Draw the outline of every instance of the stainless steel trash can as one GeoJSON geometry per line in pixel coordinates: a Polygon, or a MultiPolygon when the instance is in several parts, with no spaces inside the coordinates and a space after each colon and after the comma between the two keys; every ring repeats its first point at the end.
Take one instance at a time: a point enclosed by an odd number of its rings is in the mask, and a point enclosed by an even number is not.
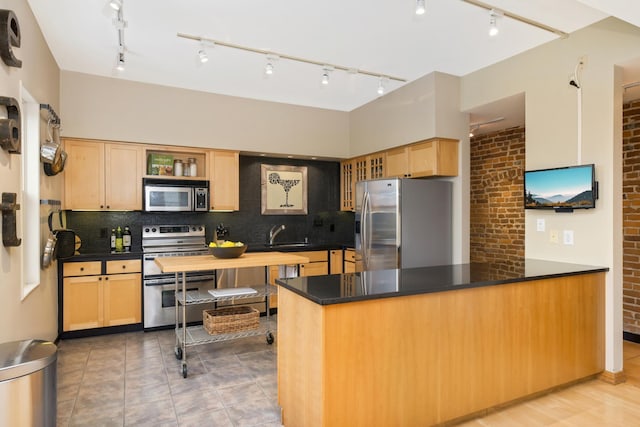
{"type": "Polygon", "coordinates": [[[0,426],[56,426],[56,371],[57,347],[51,342],[39,340],[26,340],[0,344],[0,409],[0,426]]]}

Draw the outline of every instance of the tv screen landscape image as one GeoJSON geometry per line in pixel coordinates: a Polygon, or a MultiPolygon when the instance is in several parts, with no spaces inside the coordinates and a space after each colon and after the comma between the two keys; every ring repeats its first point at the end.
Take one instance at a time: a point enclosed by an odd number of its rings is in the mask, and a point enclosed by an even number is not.
{"type": "Polygon", "coordinates": [[[550,169],[526,171],[524,176],[525,208],[530,209],[587,209],[595,207],[595,187],[594,164],[550,169]]]}

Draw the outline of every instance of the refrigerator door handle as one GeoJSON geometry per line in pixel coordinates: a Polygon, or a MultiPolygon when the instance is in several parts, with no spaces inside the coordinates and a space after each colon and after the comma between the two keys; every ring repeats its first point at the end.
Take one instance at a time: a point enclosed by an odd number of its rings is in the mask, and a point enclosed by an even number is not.
{"type": "Polygon", "coordinates": [[[363,196],[361,219],[361,237],[363,269],[367,268],[369,264],[369,241],[368,237],[370,234],[370,230],[368,230],[369,224],[370,196],[370,192],[366,191],[363,196]]]}

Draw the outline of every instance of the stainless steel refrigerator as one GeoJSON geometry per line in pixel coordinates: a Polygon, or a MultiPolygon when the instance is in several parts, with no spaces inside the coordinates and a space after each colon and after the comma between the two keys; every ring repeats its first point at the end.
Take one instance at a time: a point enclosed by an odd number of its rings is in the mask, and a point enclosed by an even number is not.
{"type": "Polygon", "coordinates": [[[452,183],[448,181],[391,178],[363,181],[356,183],[355,242],[357,271],[418,267],[452,264],[452,183]]]}

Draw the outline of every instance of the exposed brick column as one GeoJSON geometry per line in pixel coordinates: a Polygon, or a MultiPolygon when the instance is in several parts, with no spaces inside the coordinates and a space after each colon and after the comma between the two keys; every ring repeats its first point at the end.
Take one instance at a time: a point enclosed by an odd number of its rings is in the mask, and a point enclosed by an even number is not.
{"type": "Polygon", "coordinates": [[[623,104],[623,331],[640,335],[640,99],[623,104]]]}
{"type": "Polygon", "coordinates": [[[525,127],[516,127],[471,138],[470,149],[470,262],[486,262],[499,263],[503,261],[522,261],[524,254],[525,226],[524,221],[524,199],[523,178],[525,163],[525,127]]]}

